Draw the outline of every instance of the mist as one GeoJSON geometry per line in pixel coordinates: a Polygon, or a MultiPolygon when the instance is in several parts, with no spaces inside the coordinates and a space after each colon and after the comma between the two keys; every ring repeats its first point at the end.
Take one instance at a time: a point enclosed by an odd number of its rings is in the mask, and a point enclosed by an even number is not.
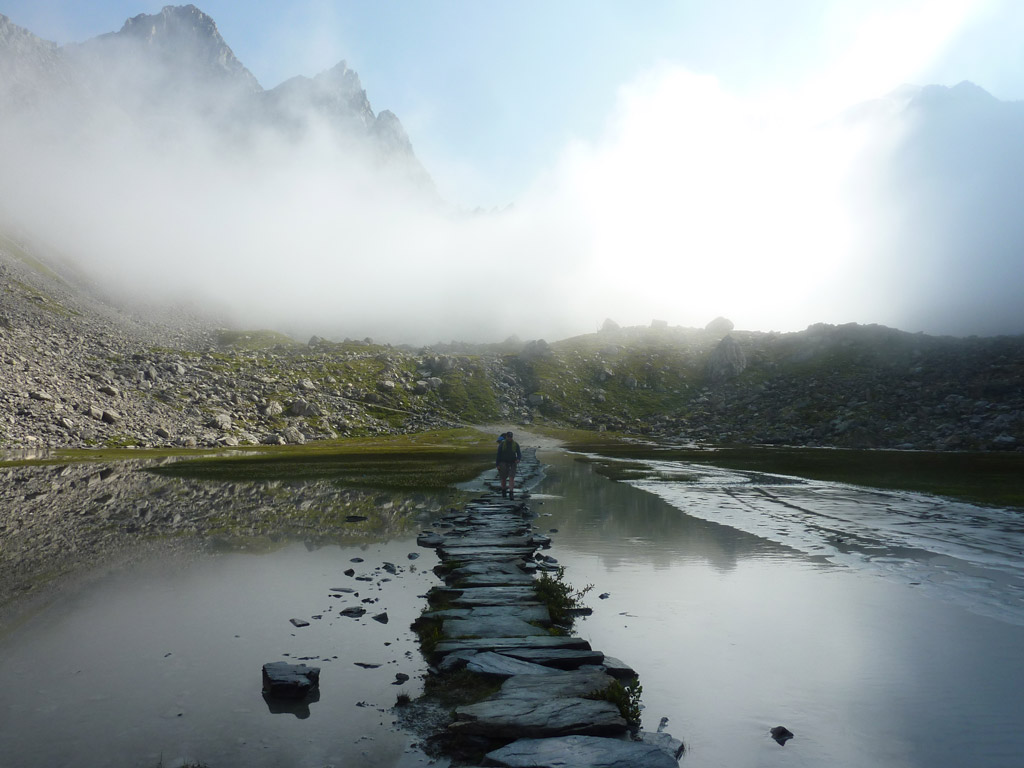
{"type": "Polygon", "coordinates": [[[1024,309],[1016,297],[1024,280],[1023,231],[1012,211],[1022,176],[996,161],[997,149],[980,150],[971,120],[947,131],[901,100],[866,119],[811,109],[794,94],[758,99],[730,94],[715,78],[664,65],[622,89],[598,141],[569,141],[558,161],[506,210],[478,213],[440,199],[408,155],[366,139],[368,126],[279,99],[272,120],[257,111],[254,82],[180,78],[167,60],[95,53],[86,47],[74,54],[87,70],[100,60],[103,79],[58,84],[44,71],[25,92],[39,94],[0,120],[4,154],[0,176],[0,222],[63,253],[111,296],[137,304],[184,305],[224,317],[239,327],[267,327],[293,333],[421,344],[447,340],[494,341],[510,336],[554,339],[595,330],[609,317],[626,326],[660,319],[674,325],[701,326],[720,314],[749,330],[798,330],[817,322],[883,323],[907,330],[954,334],[1024,332],[1024,309]]]}

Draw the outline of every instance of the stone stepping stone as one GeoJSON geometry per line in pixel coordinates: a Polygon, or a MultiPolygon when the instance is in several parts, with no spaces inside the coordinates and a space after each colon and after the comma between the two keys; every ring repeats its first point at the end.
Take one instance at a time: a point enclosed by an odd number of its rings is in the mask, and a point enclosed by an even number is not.
{"type": "Polygon", "coordinates": [[[525,585],[534,584],[533,575],[526,573],[510,574],[497,572],[499,573],[474,574],[462,577],[449,577],[449,581],[460,586],[475,587],[525,585]]]}
{"type": "Polygon", "coordinates": [[[549,636],[546,629],[532,625],[520,618],[512,616],[487,617],[445,620],[442,625],[442,634],[447,638],[468,638],[549,636]]]}
{"type": "Polygon", "coordinates": [[[505,654],[518,659],[546,666],[567,670],[576,669],[584,665],[600,666],[604,658],[603,653],[586,649],[574,649],[567,647],[548,646],[550,647],[529,647],[501,649],[505,654]]]}
{"type": "Polygon", "coordinates": [[[537,549],[533,546],[525,547],[504,547],[492,546],[488,547],[443,545],[437,549],[443,560],[463,560],[471,558],[503,556],[509,558],[529,559],[537,549]]]}
{"type": "Polygon", "coordinates": [[[513,560],[500,559],[496,560],[484,560],[473,562],[455,569],[451,571],[449,575],[455,577],[459,577],[484,574],[491,574],[500,573],[512,575],[523,575],[524,573],[519,564],[513,560]]]}
{"type": "Polygon", "coordinates": [[[637,678],[638,676],[635,670],[617,658],[606,655],[601,665],[604,667],[607,673],[620,680],[637,678]]]}
{"type": "Polygon", "coordinates": [[[564,674],[559,670],[515,659],[495,652],[486,651],[473,654],[466,661],[465,668],[474,673],[496,677],[510,678],[514,676],[525,676],[550,678],[550,676],[564,674]]]}
{"type": "MultiPolygon", "coordinates": [[[[493,698],[530,698],[543,699],[557,697],[568,697],[585,698],[602,691],[616,683],[615,679],[603,671],[591,668],[566,671],[551,669],[554,675],[521,674],[506,680],[499,692],[493,698]]],[[[550,669],[545,666],[540,669],[550,669]]]]}
{"type": "Polygon", "coordinates": [[[678,761],[655,745],[609,738],[581,735],[571,735],[557,738],[520,739],[486,755],[487,759],[500,768],[587,768],[678,768],[678,761]]]}
{"type": "Polygon", "coordinates": [[[557,697],[544,699],[528,698],[498,698],[455,709],[455,721],[449,727],[450,731],[457,734],[484,735],[490,738],[536,738],[578,734],[598,736],[620,734],[627,730],[627,725],[616,706],[610,702],[578,698],[557,697]]]}
{"type": "Polygon", "coordinates": [[[454,608],[424,613],[423,618],[428,619],[458,619],[514,616],[528,622],[546,625],[550,624],[550,617],[547,606],[536,605],[492,606],[480,606],[468,608],[454,608]]]}
{"type": "Polygon", "coordinates": [[[448,599],[454,607],[493,606],[505,606],[519,604],[537,604],[536,590],[532,587],[518,586],[498,586],[494,587],[480,587],[458,588],[439,587],[431,590],[431,595],[439,595],[448,599]]]}
{"type": "MultiPolygon", "coordinates": [[[[524,658],[521,654],[528,650],[540,652],[546,651],[589,651],[590,644],[582,638],[560,637],[545,635],[533,637],[502,637],[478,638],[444,641],[437,644],[435,651],[438,656],[461,650],[496,651],[526,661],[534,661],[529,658],[524,658]]],[[[603,657],[601,653],[596,653],[599,659],[603,657]]],[[[590,663],[599,664],[599,660],[590,663]]]]}

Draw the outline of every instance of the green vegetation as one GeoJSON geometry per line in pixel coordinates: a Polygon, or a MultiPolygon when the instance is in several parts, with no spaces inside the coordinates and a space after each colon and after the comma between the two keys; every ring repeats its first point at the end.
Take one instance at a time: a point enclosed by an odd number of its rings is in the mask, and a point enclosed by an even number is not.
{"type": "MultiPolygon", "coordinates": [[[[1016,452],[994,453],[960,453],[764,447],[724,448],[712,450],[670,448],[649,443],[641,444],[603,440],[595,443],[576,442],[567,446],[572,450],[628,459],[648,459],[705,464],[732,469],[770,473],[895,490],[917,491],[988,505],[1024,507],[1024,454],[1016,452]]],[[[627,465],[624,474],[637,465],[627,465]]]]}
{"type": "Polygon", "coordinates": [[[617,680],[603,690],[594,692],[584,698],[607,701],[615,705],[624,719],[630,727],[639,727],[641,723],[642,713],[641,699],[642,687],[638,679],[634,678],[625,684],[617,680]]]}
{"type": "Polygon", "coordinates": [[[535,587],[537,595],[539,601],[547,606],[552,622],[563,627],[571,627],[575,617],[575,612],[585,607],[582,601],[583,597],[593,588],[592,583],[578,590],[565,581],[565,568],[560,566],[555,572],[542,572],[535,581],[535,587]]]}
{"type": "Polygon", "coordinates": [[[492,464],[493,445],[489,436],[474,430],[462,429],[385,438],[333,441],[302,446],[283,446],[243,452],[252,455],[216,456],[154,467],[150,471],[169,476],[225,481],[297,481],[328,480],[343,486],[357,488],[407,490],[436,490],[470,480],[492,464]]]}
{"type": "Polygon", "coordinates": [[[495,420],[499,414],[498,400],[485,370],[480,365],[467,372],[457,369],[445,374],[439,392],[443,405],[462,419],[472,423],[479,423],[495,420]]]}
{"type": "Polygon", "coordinates": [[[251,351],[268,349],[280,345],[291,347],[299,346],[299,342],[284,334],[270,330],[256,330],[238,331],[225,329],[218,331],[218,344],[227,347],[231,347],[235,350],[247,350],[251,351]]]}
{"type": "Polygon", "coordinates": [[[442,705],[448,707],[463,706],[479,702],[495,694],[501,689],[502,680],[474,673],[464,669],[449,674],[439,675],[428,675],[425,680],[424,695],[436,700],[442,705]]]}

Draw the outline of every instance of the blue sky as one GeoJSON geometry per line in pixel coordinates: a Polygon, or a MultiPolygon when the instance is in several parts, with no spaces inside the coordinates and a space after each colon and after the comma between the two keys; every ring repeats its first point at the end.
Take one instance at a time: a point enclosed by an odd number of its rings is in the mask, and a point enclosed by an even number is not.
{"type": "MultiPolygon", "coordinates": [[[[503,205],[516,199],[557,161],[570,142],[600,140],[624,88],[658,67],[675,66],[715,77],[727,91],[746,96],[794,91],[833,66],[848,51],[861,50],[864,83],[835,82],[839,98],[865,98],[905,82],[952,84],[968,78],[1004,99],[1024,99],[1024,3],[994,0],[776,0],[610,2],[606,0],[483,2],[479,0],[250,2],[206,0],[196,4],[214,18],[223,37],[265,88],[297,74],[312,76],[344,59],[359,73],[375,110],[391,109],[403,120],[417,151],[447,197],[466,207],[503,205]],[[872,66],[886,69],[881,77],[869,77],[872,66]]],[[[132,15],[157,12],[162,4],[140,0],[14,0],[0,4],[0,12],[44,38],[65,44],[117,29],[132,15]]]]}

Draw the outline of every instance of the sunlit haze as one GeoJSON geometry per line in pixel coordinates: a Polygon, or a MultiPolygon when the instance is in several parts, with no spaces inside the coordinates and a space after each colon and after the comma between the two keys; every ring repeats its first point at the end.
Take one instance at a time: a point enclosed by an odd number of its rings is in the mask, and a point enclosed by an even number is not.
{"type": "MultiPolygon", "coordinates": [[[[390,110],[400,119],[437,195],[423,195],[318,125],[295,143],[265,132],[231,147],[201,124],[182,119],[179,131],[144,132],[109,109],[87,126],[26,123],[5,127],[0,191],[0,221],[65,254],[106,290],[142,301],[189,302],[244,326],[415,343],[563,337],[596,330],[607,317],[627,326],[663,320],[673,325],[702,326],[720,314],[747,330],[799,330],[813,323],[880,323],[912,331],[958,334],[1023,333],[1021,242],[966,227],[963,241],[915,229],[929,222],[918,199],[936,188],[900,164],[899,185],[889,182],[890,151],[913,125],[899,117],[879,121],[849,118],[864,103],[885,98],[905,84],[954,86],[968,79],[1004,102],[1024,98],[1024,7],[1005,1],[643,3],[387,3],[312,2],[256,5],[213,0],[196,4],[213,18],[227,45],[267,90],[295,75],[314,76],[344,60],[358,75],[375,112],[390,110]],[[1005,249],[986,255],[986,236],[1005,249]]],[[[119,29],[128,17],[159,12],[159,6],[125,0],[86,4],[60,0],[0,4],[10,21],[62,46],[119,29]]]]}

